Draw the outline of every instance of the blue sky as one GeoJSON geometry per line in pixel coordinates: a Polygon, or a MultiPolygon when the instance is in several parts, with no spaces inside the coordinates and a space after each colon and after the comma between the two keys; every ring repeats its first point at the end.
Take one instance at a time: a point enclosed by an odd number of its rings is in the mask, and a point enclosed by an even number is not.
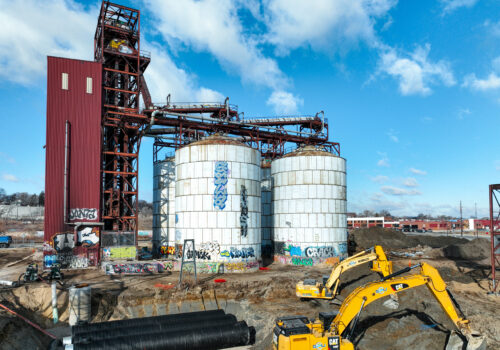
{"type": "MultiPolygon", "coordinates": [[[[193,0],[175,1],[148,0],[119,2],[141,10],[142,48],[152,52],[152,62],[145,75],[154,100],[161,103],[170,92],[173,101],[222,101],[226,95],[247,117],[281,115],[314,114],[323,109],[330,124],[331,140],[339,142],[348,166],[348,206],[350,211],[386,209],[395,214],[414,215],[419,213],[457,215],[459,201],[463,200],[465,216],[473,215],[476,202],[479,216],[487,215],[487,185],[500,182],[500,0],[456,0],[422,1],[368,0],[309,1],[281,0],[265,1],[193,0]]],[[[93,52],[93,36],[100,2],[52,1],[0,1],[0,19],[6,28],[18,27],[16,31],[3,30],[0,34],[0,61],[2,133],[0,140],[0,187],[10,193],[18,191],[40,192],[44,185],[44,161],[46,90],[46,55],[52,55],[91,60],[93,52]]],[[[140,171],[140,198],[152,200],[152,143],[146,139],[141,146],[140,171]]]]}

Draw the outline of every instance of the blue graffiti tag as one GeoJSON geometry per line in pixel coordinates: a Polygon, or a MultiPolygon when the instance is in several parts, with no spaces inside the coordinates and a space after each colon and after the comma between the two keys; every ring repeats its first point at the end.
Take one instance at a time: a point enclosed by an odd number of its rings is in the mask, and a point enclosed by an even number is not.
{"type": "Polygon", "coordinates": [[[228,172],[228,163],[224,161],[217,161],[215,165],[214,176],[214,183],[215,187],[214,194],[214,207],[223,210],[225,207],[228,194],[227,195],[228,172]]]}

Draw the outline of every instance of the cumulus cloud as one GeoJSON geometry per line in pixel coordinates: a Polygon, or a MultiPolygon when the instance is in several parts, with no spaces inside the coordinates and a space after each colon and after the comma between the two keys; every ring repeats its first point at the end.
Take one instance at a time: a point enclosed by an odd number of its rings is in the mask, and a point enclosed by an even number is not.
{"type": "MultiPolygon", "coordinates": [[[[84,6],[72,0],[63,0],[41,1],[28,0],[23,2],[19,1],[1,1],[2,10],[0,14],[0,18],[6,29],[0,32],[0,77],[13,82],[27,85],[35,83],[46,74],[46,56],[50,55],[88,60],[93,60],[93,38],[99,10],[98,4],[90,6],[84,6]],[[43,30],[39,29],[43,22],[43,30]]],[[[146,77],[150,90],[155,101],[164,101],[168,93],[172,93],[173,97],[179,100],[221,101],[225,98],[220,93],[205,87],[198,87],[195,76],[178,67],[160,45],[153,43],[149,43],[143,39],[142,48],[152,52],[152,59],[151,64],[146,71],[146,77]]]]}
{"type": "Polygon", "coordinates": [[[414,174],[419,175],[425,175],[428,173],[425,171],[414,168],[410,168],[409,171],[414,174]]]}
{"type": "Polygon", "coordinates": [[[406,178],[403,182],[404,186],[409,187],[418,187],[419,185],[416,179],[414,178],[406,178]]]}
{"type": "Polygon", "coordinates": [[[364,42],[371,46],[377,45],[378,41],[375,34],[374,25],[377,19],[386,17],[389,10],[397,4],[397,0],[314,0],[310,1],[294,0],[271,0],[264,2],[265,21],[268,29],[265,40],[275,46],[279,54],[286,54],[291,50],[304,46],[309,46],[316,50],[330,49],[341,46],[354,45],[360,42],[364,42]]]}
{"type": "Polygon", "coordinates": [[[416,190],[410,190],[402,188],[400,188],[392,186],[381,186],[381,191],[385,193],[385,194],[397,196],[414,195],[420,195],[421,193],[420,191],[416,190]]]}
{"type": "Polygon", "coordinates": [[[462,108],[460,109],[459,109],[457,118],[460,120],[462,120],[466,117],[465,116],[472,114],[471,113],[470,109],[466,108],[462,108]]]}
{"type": "Polygon", "coordinates": [[[27,85],[32,84],[46,74],[46,55],[83,59],[93,59],[93,39],[98,13],[97,5],[85,7],[73,1],[43,1],[27,0],[25,1],[1,1],[0,21],[5,29],[0,32],[0,77],[11,82],[27,85]]]}
{"type": "Polygon", "coordinates": [[[456,84],[455,79],[448,62],[442,60],[435,62],[431,62],[428,57],[431,48],[428,43],[424,46],[418,46],[411,54],[404,54],[398,53],[394,48],[386,48],[381,54],[379,63],[378,72],[389,75],[399,80],[399,89],[402,95],[415,95],[413,94],[427,95],[432,92],[430,85],[443,84],[446,86],[451,86],[456,84]]]}
{"type": "Polygon", "coordinates": [[[374,182],[378,183],[382,183],[387,182],[389,178],[386,176],[382,175],[378,175],[378,176],[373,177],[370,179],[374,182]]]}
{"type": "Polygon", "coordinates": [[[213,102],[222,102],[225,98],[220,92],[204,87],[199,87],[196,82],[196,76],[187,72],[183,69],[179,68],[167,53],[162,49],[160,45],[155,43],[150,44],[146,43],[143,46],[146,50],[151,51],[152,58],[151,63],[145,73],[146,80],[154,102],[165,102],[167,95],[170,93],[173,101],[190,101],[213,102]]]}
{"type": "Polygon", "coordinates": [[[240,1],[218,0],[201,0],[171,1],[149,0],[147,3],[155,19],[156,28],[161,35],[172,47],[181,49],[185,45],[198,52],[207,52],[213,55],[219,63],[228,73],[238,75],[244,82],[266,87],[273,91],[267,102],[278,113],[296,113],[303,102],[300,98],[287,91],[291,81],[280,69],[275,59],[266,56],[258,46],[259,42],[256,37],[246,32],[237,11],[242,7],[248,9],[254,16],[259,17],[260,5],[255,1],[247,3],[240,1]]]}
{"type": "Polygon", "coordinates": [[[6,174],[2,174],[2,178],[4,181],[13,182],[19,182],[19,179],[15,176],[16,175],[10,174],[4,173],[6,174]]]}
{"type": "Polygon", "coordinates": [[[470,74],[466,76],[462,85],[464,87],[468,87],[475,90],[482,91],[492,90],[500,88],[500,76],[493,72],[491,72],[487,78],[483,79],[478,79],[475,74],[470,74]]]}
{"type": "Polygon", "coordinates": [[[441,0],[441,2],[443,6],[443,13],[445,14],[450,13],[461,7],[466,7],[470,8],[476,4],[478,0],[441,0]]]}
{"type": "Polygon", "coordinates": [[[299,108],[303,103],[302,99],[288,92],[284,91],[274,91],[269,98],[266,103],[273,107],[274,112],[278,114],[294,114],[298,112],[299,108]]]}

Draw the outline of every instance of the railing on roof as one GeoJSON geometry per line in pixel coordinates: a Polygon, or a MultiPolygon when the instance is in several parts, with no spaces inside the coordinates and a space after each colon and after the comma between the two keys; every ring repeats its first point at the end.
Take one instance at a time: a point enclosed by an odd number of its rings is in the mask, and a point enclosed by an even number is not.
{"type": "MultiPolygon", "coordinates": [[[[164,103],[152,103],[157,108],[180,109],[188,109],[211,108],[226,108],[226,104],[218,102],[170,102],[166,104],[164,103]]],[[[238,106],[233,104],[229,104],[229,108],[234,111],[238,111],[238,106]]]]}

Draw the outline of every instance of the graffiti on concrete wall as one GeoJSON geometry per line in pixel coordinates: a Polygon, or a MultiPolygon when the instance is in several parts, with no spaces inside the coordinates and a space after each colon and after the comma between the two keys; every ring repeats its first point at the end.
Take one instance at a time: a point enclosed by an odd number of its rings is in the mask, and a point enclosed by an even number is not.
{"type": "Polygon", "coordinates": [[[99,228],[95,227],[85,227],[79,230],[78,231],[78,240],[77,244],[82,246],[85,247],[91,247],[99,243],[99,228]]]}
{"type": "Polygon", "coordinates": [[[122,264],[114,264],[106,266],[106,271],[108,274],[108,269],[112,269],[112,273],[117,274],[142,274],[147,273],[149,274],[157,272],[157,265],[152,263],[124,263],[122,264]]]}
{"type": "Polygon", "coordinates": [[[227,272],[245,272],[245,271],[254,269],[258,268],[259,264],[255,261],[250,261],[252,262],[238,262],[224,263],[224,271],[227,272]]]}
{"type": "Polygon", "coordinates": [[[302,250],[300,246],[294,246],[290,244],[284,248],[285,254],[286,255],[287,251],[290,256],[301,256],[302,254],[302,250]]]}
{"type": "Polygon", "coordinates": [[[241,184],[240,199],[240,205],[241,211],[240,216],[240,220],[241,236],[246,237],[248,233],[248,205],[247,190],[245,186],[241,184]]]}
{"type": "Polygon", "coordinates": [[[191,249],[186,252],[186,255],[188,259],[192,259],[194,255],[196,255],[196,259],[205,260],[211,260],[213,256],[214,258],[218,256],[220,251],[220,246],[218,242],[214,241],[215,242],[210,242],[202,243],[198,249],[196,249],[195,254],[194,253],[193,255],[193,250],[191,249]]]}
{"type": "Polygon", "coordinates": [[[97,209],[93,208],[73,208],[75,209],[70,209],[69,216],[69,220],[75,220],[79,219],[90,220],[96,220],[97,218],[97,209]]]}
{"type": "Polygon", "coordinates": [[[215,187],[214,194],[214,208],[222,210],[225,208],[228,194],[227,192],[228,174],[228,163],[224,161],[218,161],[215,163],[214,178],[214,183],[215,187]]]}
{"type": "Polygon", "coordinates": [[[347,254],[347,243],[341,243],[338,245],[339,251],[339,255],[344,256],[348,255],[347,254]]]}
{"type": "Polygon", "coordinates": [[[135,259],[136,257],[136,247],[134,246],[131,246],[127,247],[113,247],[103,248],[102,252],[103,254],[103,258],[111,260],[116,259],[135,259]]]}
{"type": "Polygon", "coordinates": [[[89,265],[89,259],[85,256],[81,255],[65,254],[58,254],[57,259],[58,257],[58,262],[60,263],[62,268],[76,269],[80,269],[87,268],[89,265]]]}
{"type": "Polygon", "coordinates": [[[312,258],[302,257],[292,257],[291,259],[291,263],[292,265],[301,266],[313,266],[314,264],[314,262],[312,258]]]}
{"type": "Polygon", "coordinates": [[[320,247],[307,247],[305,250],[305,256],[308,257],[317,257],[324,258],[328,257],[337,256],[335,249],[333,246],[322,246],[320,247]]]}
{"type": "Polygon", "coordinates": [[[160,249],[160,254],[163,256],[175,255],[176,254],[176,250],[175,246],[161,246],[160,249]]]}

